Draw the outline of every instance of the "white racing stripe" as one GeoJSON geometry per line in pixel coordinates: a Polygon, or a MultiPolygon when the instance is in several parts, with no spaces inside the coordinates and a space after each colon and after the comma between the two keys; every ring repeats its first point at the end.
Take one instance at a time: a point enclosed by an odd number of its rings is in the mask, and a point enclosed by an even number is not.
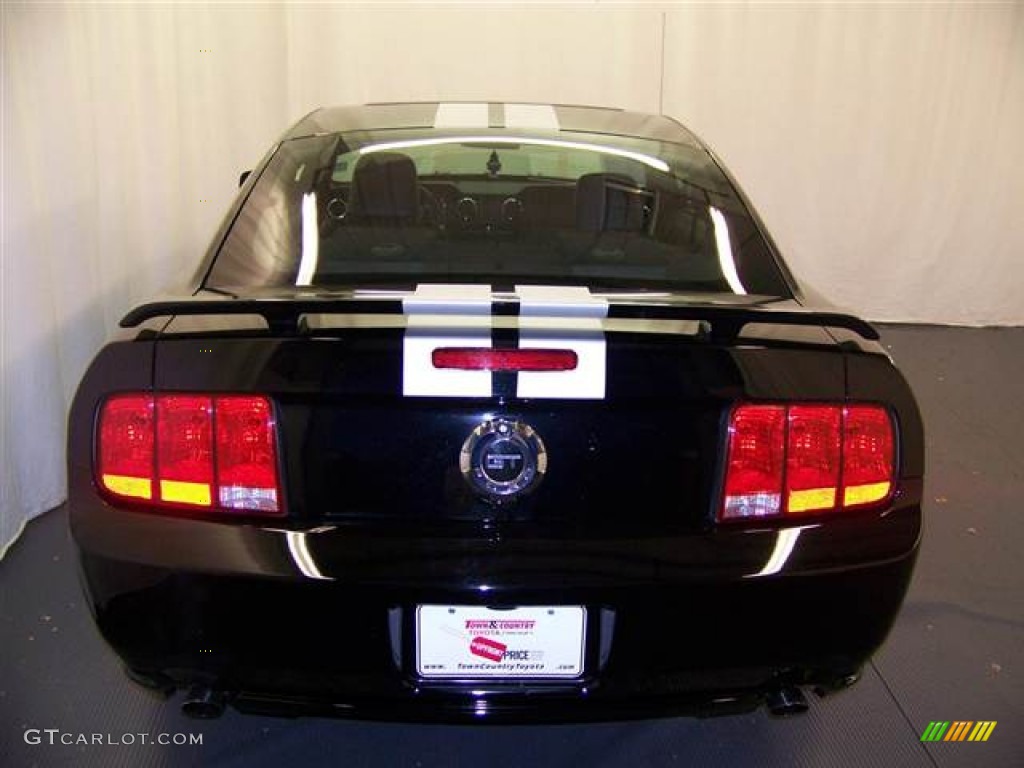
{"type": "Polygon", "coordinates": [[[554,107],[549,105],[533,104],[513,104],[509,103],[504,105],[505,117],[505,127],[510,128],[539,129],[555,131],[560,130],[560,125],[554,107]]]}
{"type": "Polygon", "coordinates": [[[403,310],[408,322],[403,341],[403,395],[425,397],[490,397],[492,393],[492,374],[487,371],[467,371],[435,368],[432,359],[434,349],[444,347],[491,347],[490,325],[476,328],[455,329],[438,326],[438,315],[466,315],[479,318],[490,317],[492,296],[490,285],[425,284],[417,286],[414,294],[403,299],[403,310]]]}
{"type": "Polygon", "coordinates": [[[583,317],[602,318],[608,315],[608,302],[601,298],[595,297],[587,287],[571,286],[516,285],[515,291],[520,301],[520,317],[583,317]]]}
{"type": "Polygon", "coordinates": [[[488,103],[439,103],[435,117],[434,128],[488,128],[488,103]]]}
{"type": "Polygon", "coordinates": [[[519,348],[571,349],[577,354],[578,366],[572,371],[520,372],[516,375],[516,395],[521,398],[542,399],[604,399],[606,390],[607,348],[603,324],[608,313],[608,302],[591,294],[585,287],[517,285],[514,294],[493,294],[490,285],[461,285],[423,284],[403,299],[403,310],[407,324],[403,342],[403,395],[415,397],[490,397],[494,393],[492,372],[438,369],[433,366],[432,352],[441,347],[492,347],[492,304],[495,300],[519,302],[519,348]],[[572,324],[548,322],[544,320],[569,320],[572,324]]]}
{"type": "Polygon", "coordinates": [[[407,315],[414,316],[431,314],[436,315],[491,315],[492,292],[489,285],[453,284],[422,284],[417,286],[413,294],[403,298],[403,312],[407,315]]]}
{"type": "Polygon", "coordinates": [[[515,286],[520,300],[520,317],[571,317],[579,320],[580,326],[570,332],[539,327],[521,327],[519,348],[543,348],[570,349],[577,353],[578,363],[574,370],[553,372],[520,372],[517,378],[517,397],[541,399],[604,399],[606,390],[607,351],[605,335],[602,329],[602,321],[608,314],[608,302],[593,296],[587,288],[550,286],[515,286]]]}

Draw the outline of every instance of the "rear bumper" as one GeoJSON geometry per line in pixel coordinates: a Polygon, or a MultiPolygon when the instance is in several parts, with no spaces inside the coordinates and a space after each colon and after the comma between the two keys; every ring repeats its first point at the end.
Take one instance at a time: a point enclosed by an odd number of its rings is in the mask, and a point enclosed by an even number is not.
{"type": "Polygon", "coordinates": [[[81,507],[72,502],[72,530],[80,552],[85,587],[102,634],[131,669],[182,686],[197,684],[224,691],[237,708],[258,713],[331,715],[408,720],[577,720],[730,712],[756,707],[766,694],[785,685],[842,686],[884,639],[902,601],[913,568],[920,532],[920,510],[915,504],[875,514],[788,530],[722,531],[675,537],[631,539],[517,539],[493,534],[477,539],[424,539],[338,526],[298,531],[175,519],[117,510],[97,502],[81,507]],[[578,680],[450,683],[423,680],[415,673],[415,608],[424,603],[460,605],[581,605],[587,608],[584,673],[578,680]]]}

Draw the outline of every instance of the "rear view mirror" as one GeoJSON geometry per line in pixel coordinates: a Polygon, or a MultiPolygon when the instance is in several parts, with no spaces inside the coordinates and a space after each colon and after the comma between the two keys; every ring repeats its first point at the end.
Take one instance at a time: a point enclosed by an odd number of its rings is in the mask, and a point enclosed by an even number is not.
{"type": "Polygon", "coordinates": [[[248,170],[241,173],[239,179],[239,187],[243,186],[247,179],[251,175],[252,171],[248,170]]]}

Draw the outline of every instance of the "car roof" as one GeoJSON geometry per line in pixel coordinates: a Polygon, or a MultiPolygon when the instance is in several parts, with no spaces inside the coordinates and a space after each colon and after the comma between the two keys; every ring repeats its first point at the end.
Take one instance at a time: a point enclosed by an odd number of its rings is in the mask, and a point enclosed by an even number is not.
{"type": "Polygon", "coordinates": [[[315,134],[357,131],[471,129],[478,130],[513,129],[521,131],[565,131],[623,136],[702,147],[700,141],[681,124],[666,116],[595,106],[510,102],[433,101],[429,102],[395,102],[321,108],[314,111],[295,124],[284,136],[285,140],[315,134]]]}

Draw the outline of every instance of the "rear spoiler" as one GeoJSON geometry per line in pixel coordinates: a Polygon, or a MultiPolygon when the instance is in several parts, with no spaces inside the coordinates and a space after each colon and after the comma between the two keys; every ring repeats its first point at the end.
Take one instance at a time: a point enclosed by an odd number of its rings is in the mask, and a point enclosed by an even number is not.
{"type": "MultiPolygon", "coordinates": [[[[128,312],[119,323],[121,327],[132,328],[149,319],[178,315],[258,315],[265,319],[273,332],[297,332],[301,330],[302,316],[312,314],[359,314],[404,315],[403,301],[393,298],[354,298],[187,300],[153,302],[141,305],[128,312]]],[[[804,310],[786,310],[706,304],[614,301],[609,303],[607,317],[611,319],[653,319],[698,321],[706,326],[712,341],[732,341],[747,324],[770,324],[842,328],[852,331],[865,339],[874,341],[880,339],[878,331],[866,321],[850,314],[804,310]]],[[[513,310],[520,302],[495,300],[492,304],[492,313],[501,316],[504,305],[513,310]]],[[[552,306],[551,317],[565,317],[565,307],[552,306]]],[[[460,308],[455,304],[450,313],[457,314],[460,308]]]]}

